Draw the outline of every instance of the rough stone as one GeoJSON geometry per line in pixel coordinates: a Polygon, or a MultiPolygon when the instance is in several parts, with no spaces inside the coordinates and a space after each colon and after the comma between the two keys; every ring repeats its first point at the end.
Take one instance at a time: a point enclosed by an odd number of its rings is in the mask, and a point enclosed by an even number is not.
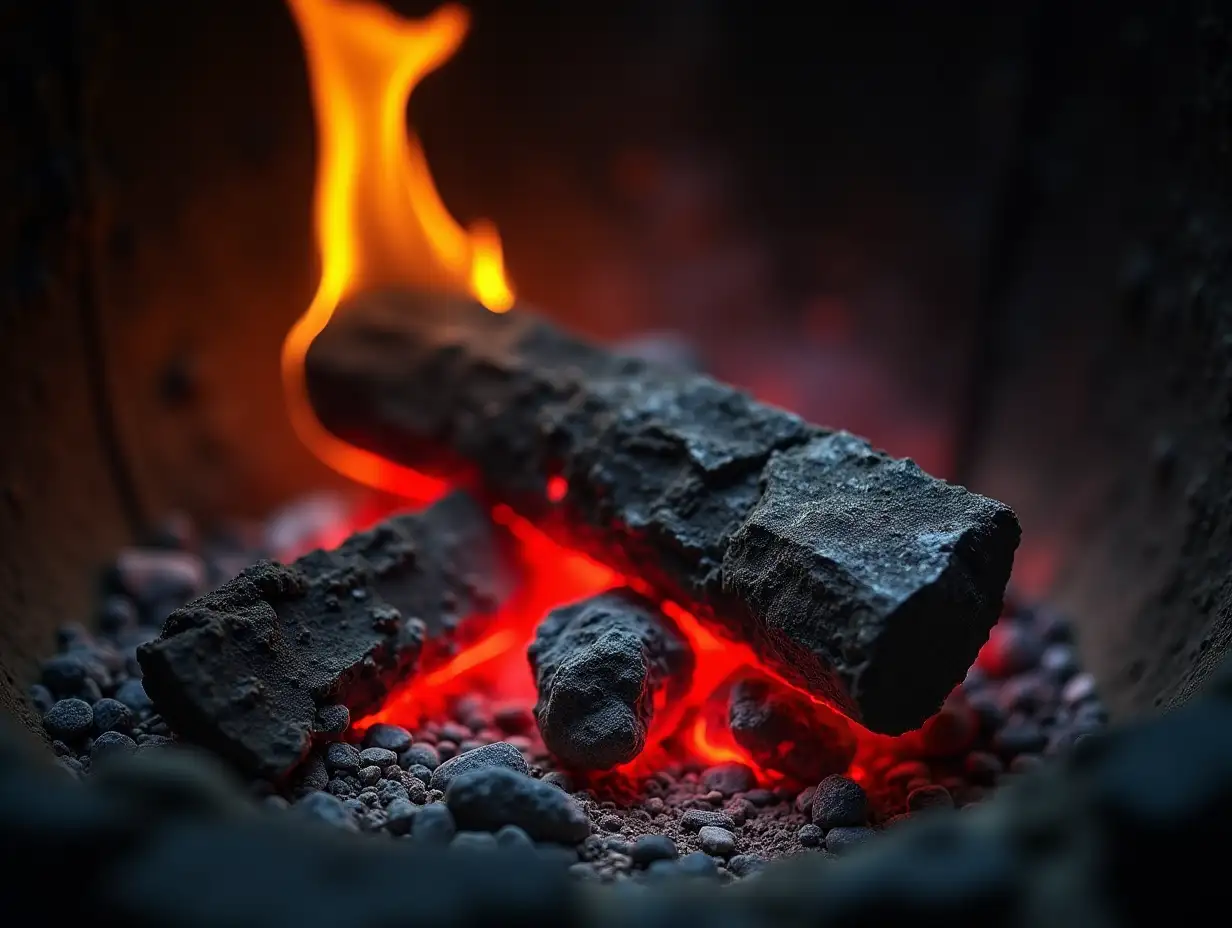
{"type": "Polygon", "coordinates": [[[450,783],[446,795],[446,803],[459,826],[465,829],[495,831],[506,825],[517,825],[536,841],[546,841],[564,844],[577,844],[590,834],[590,823],[584,810],[570,797],[553,787],[502,766],[487,766],[456,775],[450,783]]]}
{"type": "Polygon", "coordinates": [[[131,709],[122,702],[111,698],[102,698],[92,706],[94,731],[98,734],[113,731],[131,735],[136,720],[131,709]]]}
{"type": "Polygon", "coordinates": [[[742,793],[756,786],[756,776],[746,764],[731,762],[710,767],[703,771],[701,781],[704,788],[718,792],[725,798],[729,798],[738,793],[742,793]]]}
{"type": "Polygon", "coordinates": [[[363,743],[364,748],[382,748],[399,755],[411,746],[412,740],[411,732],[401,726],[384,723],[378,723],[369,727],[364,734],[363,743]]]}
{"type": "Polygon", "coordinates": [[[323,738],[337,738],[345,734],[350,725],[350,711],[345,705],[335,704],[329,704],[318,709],[315,716],[314,725],[315,733],[323,738]]]}
{"type": "Polygon", "coordinates": [[[358,826],[352,813],[337,797],[325,792],[314,792],[306,795],[293,805],[292,809],[309,820],[320,822],[349,831],[358,831],[358,826]]]}
{"type": "Polygon", "coordinates": [[[700,849],[710,855],[725,858],[729,857],[735,852],[736,840],[734,835],[726,829],[713,826],[705,826],[698,831],[698,841],[700,849]]]}
{"type": "Polygon", "coordinates": [[[733,819],[726,812],[711,811],[700,809],[688,809],[680,819],[680,826],[683,830],[697,833],[702,827],[714,827],[723,828],[734,831],[738,827],[733,819]]]}
{"type": "Polygon", "coordinates": [[[339,742],[328,745],[325,754],[325,764],[333,773],[347,773],[352,774],[357,773],[362,765],[359,751],[352,745],[346,743],[339,742]]]}
{"type": "Polygon", "coordinates": [[[551,611],[539,625],[528,653],[539,696],[534,712],[546,747],[567,767],[585,770],[605,770],[631,760],[641,753],[659,692],[669,701],[686,691],[692,676],[693,653],[673,622],[651,601],[630,590],[613,590],[551,611]]]}
{"type": "Polygon", "coordinates": [[[358,753],[361,765],[366,766],[371,765],[376,766],[379,770],[397,763],[397,756],[394,751],[379,747],[366,747],[358,753]]]}
{"type": "Polygon", "coordinates": [[[415,766],[423,767],[430,772],[441,764],[441,758],[435,746],[422,742],[412,744],[399,754],[399,764],[408,771],[415,766]]]}
{"type": "Polygon", "coordinates": [[[826,850],[839,854],[845,853],[867,841],[875,835],[874,830],[866,826],[841,826],[830,829],[826,834],[825,841],[826,850]]]}
{"type": "Polygon", "coordinates": [[[289,567],[264,561],[169,617],[159,639],[138,649],[145,685],[160,712],[179,734],[214,750],[249,775],[280,781],[304,759],[311,745],[317,708],[337,701],[358,712],[376,707],[395,683],[405,680],[414,667],[426,636],[447,635],[465,618],[491,615],[515,582],[501,535],[482,506],[463,494],[454,494],[420,513],[396,516],[347,540],[335,552],[313,551],[289,567]]]}
{"type": "Polygon", "coordinates": [[[498,315],[467,299],[386,292],[357,298],[314,342],[307,358],[307,384],[314,408],[331,433],[405,464],[479,479],[487,490],[562,541],[650,584],[657,593],[750,643],[778,670],[877,730],[895,733],[918,727],[963,677],[996,619],[1020,531],[1013,513],[1000,504],[936,480],[909,461],[893,460],[852,435],[825,431],[701,375],[607,352],[556,330],[524,307],[498,315]],[[563,480],[563,496],[547,491],[563,480]]]}
{"type": "Polygon", "coordinates": [[[446,791],[453,779],[462,774],[482,768],[500,767],[523,775],[529,774],[529,768],[522,754],[515,748],[506,742],[496,742],[449,759],[432,771],[430,785],[432,789],[446,791]]]}
{"type": "Polygon", "coordinates": [[[94,739],[90,749],[90,757],[92,765],[107,761],[111,757],[134,754],[137,750],[137,743],[130,737],[120,732],[108,730],[102,733],[94,739]]]}
{"type": "Polygon", "coordinates": [[[867,794],[859,784],[845,776],[831,775],[821,781],[814,795],[811,808],[812,822],[827,831],[837,827],[862,826],[867,822],[869,811],[867,794]]]}
{"type": "Polygon", "coordinates": [[[93,712],[89,703],[77,698],[69,698],[57,701],[43,717],[43,725],[49,734],[70,743],[84,738],[90,733],[93,723],[93,712]]]}
{"type": "Polygon", "coordinates": [[[634,842],[630,850],[629,855],[633,862],[644,867],[657,860],[675,860],[678,856],[678,850],[676,844],[670,837],[660,834],[648,834],[640,837],[634,842]]]}
{"type": "Polygon", "coordinates": [[[782,684],[759,676],[738,680],[730,692],[728,707],[729,727],[734,739],[762,768],[783,774],[798,783],[819,781],[822,777],[845,771],[855,753],[856,743],[848,725],[841,717],[782,684]]]}

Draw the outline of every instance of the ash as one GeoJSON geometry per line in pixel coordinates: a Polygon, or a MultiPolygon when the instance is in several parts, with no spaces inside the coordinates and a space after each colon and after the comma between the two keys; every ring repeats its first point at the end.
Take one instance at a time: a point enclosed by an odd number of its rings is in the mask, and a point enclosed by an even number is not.
{"type": "MultiPolygon", "coordinates": [[[[477,850],[530,849],[582,880],[654,882],[680,875],[732,882],[760,872],[771,859],[798,856],[834,858],[915,817],[942,817],[982,803],[1006,784],[1045,765],[1103,727],[1107,720],[1090,675],[1081,670],[1068,621],[1050,610],[1012,602],[961,686],[916,736],[901,739],[855,779],[833,774],[816,783],[760,783],[742,764],[676,763],[639,782],[594,775],[580,778],[557,766],[541,741],[529,705],[491,703],[477,694],[454,701],[449,717],[428,721],[413,729],[379,723],[358,736],[343,706],[324,708],[316,729],[329,733],[289,784],[249,783],[252,798],[280,814],[382,839],[477,850]]],[[[313,498],[276,515],[264,525],[203,539],[184,518],[171,519],[142,546],[122,551],[106,573],[92,627],[67,625],[58,632],[58,653],[44,662],[29,697],[40,714],[60,766],[81,778],[129,755],[179,751],[176,735],[157,714],[142,685],[135,648],[156,637],[167,614],[263,557],[289,558],[315,543],[327,543],[340,511],[325,498],[313,498]]]]}

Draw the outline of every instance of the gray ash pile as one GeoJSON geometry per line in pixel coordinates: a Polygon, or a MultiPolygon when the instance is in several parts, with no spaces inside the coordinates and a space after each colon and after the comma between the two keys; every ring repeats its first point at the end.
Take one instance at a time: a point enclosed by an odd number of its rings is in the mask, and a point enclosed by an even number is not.
{"type": "MultiPolygon", "coordinates": [[[[586,881],[653,883],[676,875],[733,882],[760,872],[774,859],[797,856],[838,857],[913,818],[942,816],[984,802],[1001,787],[1064,754],[1107,721],[1090,676],[1081,671],[1068,623],[1048,610],[1017,604],[1009,607],[963,683],[920,731],[884,741],[885,751],[856,750],[853,735],[828,729],[809,719],[807,698],[770,682],[746,679],[731,689],[728,706],[733,738],[748,756],[712,764],[683,748],[647,776],[569,770],[545,745],[539,728],[561,714],[525,702],[492,700],[477,691],[450,700],[446,713],[409,725],[363,722],[341,704],[325,702],[311,719],[311,749],[289,777],[248,776],[251,799],[277,813],[342,831],[436,847],[532,851],[586,881]]],[[[272,553],[287,559],[328,536],[340,510],[315,499],[278,515],[265,526],[203,540],[184,520],[175,520],[143,547],[123,551],[106,575],[92,627],[66,625],[31,692],[60,765],[76,777],[89,777],[118,759],[175,749],[180,736],[158,712],[146,691],[137,649],[157,638],[168,615],[272,553]]],[[[628,626],[630,640],[651,639],[648,664],[624,664],[654,692],[679,692],[681,661],[668,638],[648,624],[649,606],[628,626]]],[[[648,707],[627,699],[612,710],[604,701],[570,702],[588,719],[611,717],[644,739],[648,707]]],[[[560,620],[593,660],[595,639],[570,612],[560,620]]],[[[568,656],[545,647],[538,664],[560,676],[568,656]]],[[[586,674],[572,684],[585,691],[586,674]]]]}

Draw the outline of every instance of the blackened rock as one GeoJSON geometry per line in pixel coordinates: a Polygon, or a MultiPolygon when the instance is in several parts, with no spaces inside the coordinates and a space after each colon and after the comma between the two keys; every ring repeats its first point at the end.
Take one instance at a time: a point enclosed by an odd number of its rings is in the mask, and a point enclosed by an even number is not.
{"type": "Polygon", "coordinates": [[[318,752],[313,752],[301,766],[296,770],[296,779],[298,787],[305,791],[322,790],[326,789],[329,779],[329,772],[323,757],[318,752]]]}
{"type": "Polygon", "coordinates": [[[496,742],[452,758],[439,765],[432,773],[430,785],[432,789],[446,791],[454,778],[462,774],[484,768],[502,768],[523,775],[529,774],[529,769],[523,756],[516,748],[506,742],[496,742]]]}
{"type": "Polygon", "coordinates": [[[732,832],[723,828],[712,826],[705,826],[698,831],[698,841],[700,849],[710,855],[723,858],[731,857],[734,853],[736,845],[736,839],[732,832]]]}
{"type": "Polygon", "coordinates": [[[378,706],[393,685],[406,679],[416,664],[426,635],[448,635],[466,618],[489,617],[514,585],[514,566],[503,538],[484,507],[463,494],[453,494],[420,513],[394,516],[370,530],[354,535],[333,552],[312,551],[289,567],[265,561],[169,617],[159,640],[138,649],[145,685],[160,712],[181,736],[213,749],[247,775],[280,781],[303,760],[311,746],[317,708],[337,701],[357,713],[378,706]]]}
{"type": "Polygon", "coordinates": [[[43,717],[43,726],[51,736],[71,743],[86,737],[91,731],[93,723],[93,712],[89,703],[76,698],[58,700],[43,717]]]}
{"type": "Polygon", "coordinates": [[[716,827],[734,830],[738,827],[734,820],[726,812],[711,811],[699,809],[688,809],[680,819],[680,827],[686,831],[697,832],[704,827],[716,827]]]}
{"type": "Polygon", "coordinates": [[[391,765],[397,765],[397,756],[394,751],[380,747],[368,747],[359,752],[359,758],[362,766],[375,765],[379,770],[391,765]]]}
{"type": "Polygon", "coordinates": [[[321,707],[317,710],[314,721],[314,730],[316,734],[324,738],[337,738],[345,734],[350,725],[350,710],[344,705],[330,704],[321,707]]]}
{"type": "Polygon", "coordinates": [[[814,795],[812,805],[812,822],[827,831],[837,827],[862,826],[866,824],[869,812],[867,794],[858,783],[844,776],[832,775],[822,780],[814,795]]]}
{"type": "Polygon", "coordinates": [[[448,845],[458,830],[454,818],[448,807],[442,803],[435,803],[423,807],[416,813],[412,827],[412,836],[417,841],[438,846],[448,845]]]}
{"type": "Polygon", "coordinates": [[[819,847],[823,844],[824,832],[820,827],[814,824],[806,824],[799,829],[797,834],[799,842],[806,847],[819,847]]]}
{"type": "Polygon", "coordinates": [[[329,745],[326,749],[325,762],[328,769],[336,773],[347,773],[356,774],[362,765],[359,751],[352,745],[346,743],[338,742],[329,745]]]}
{"type": "Polygon", "coordinates": [[[743,878],[760,872],[766,868],[767,860],[757,855],[743,854],[732,857],[727,864],[727,869],[736,876],[743,878]]]}
{"type": "Polygon", "coordinates": [[[416,766],[421,766],[430,772],[440,765],[441,761],[439,753],[433,745],[421,742],[412,744],[399,755],[399,764],[405,769],[409,770],[416,766]]]}
{"type": "Polygon", "coordinates": [[[326,792],[314,792],[308,794],[295,803],[292,809],[309,820],[323,823],[350,831],[358,831],[358,825],[352,812],[337,798],[326,792]]]}
{"type": "Polygon", "coordinates": [[[414,820],[421,808],[406,799],[395,799],[386,806],[386,813],[385,828],[392,834],[399,836],[409,834],[412,829],[414,820]]]}
{"type": "Polygon", "coordinates": [[[896,460],[873,450],[868,443],[841,431],[773,455],[763,474],[765,492],[731,541],[723,561],[724,591],[746,606],[750,638],[777,655],[790,676],[878,731],[897,734],[917,727],[937,709],[971,664],[996,621],[1019,537],[1018,521],[1007,506],[929,477],[912,462],[896,460]]]}
{"type": "Polygon", "coordinates": [[[708,791],[712,790],[720,792],[725,798],[729,798],[737,793],[747,791],[756,785],[756,778],[752,770],[744,763],[730,762],[710,767],[703,771],[701,778],[703,788],[708,791]]]}
{"type": "Polygon", "coordinates": [[[555,609],[541,622],[527,653],[535,676],[539,697],[534,711],[545,745],[564,765],[583,770],[604,770],[632,760],[641,752],[660,690],[669,701],[686,691],[692,676],[693,653],[675,625],[653,602],[627,589],[609,591],[574,604],[555,609]]]}
{"type": "Polygon", "coordinates": [[[398,754],[406,750],[412,743],[411,733],[401,726],[383,723],[377,723],[368,728],[364,735],[363,744],[365,748],[382,748],[398,754]]]}
{"type": "Polygon", "coordinates": [[[839,854],[845,853],[867,841],[875,835],[874,829],[864,826],[841,826],[830,829],[826,834],[825,843],[826,850],[839,854]]]}
{"type": "Polygon", "coordinates": [[[836,714],[782,684],[763,678],[750,677],[740,680],[731,689],[728,708],[729,726],[735,741],[749,752],[753,759],[763,768],[783,774],[797,782],[815,782],[828,775],[845,771],[855,753],[855,739],[846,723],[836,714]]]}
{"type": "Polygon", "coordinates": [[[506,825],[517,825],[535,840],[574,845],[590,835],[590,823],[584,810],[570,797],[553,787],[506,768],[488,766],[457,775],[450,782],[446,795],[446,803],[460,827],[466,829],[494,831],[506,825]]]}
{"type": "Polygon", "coordinates": [[[312,406],[331,433],[404,464],[479,480],[486,490],[565,543],[649,584],[657,594],[755,647],[767,663],[876,729],[895,733],[918,727],[963,676],[996,618],[1019,534],[1016,518],[1006,507],[931,478],[909,461],[894,461],[848,434],[827,432],[704,376],[610,353],[558,331],[525,308],[497,315],[469,299],[386,291],[353,301],[314,342],[305,363],[312,406]],[[548,493],[561,480],[564,494],[548,493]]]}
{"type": "Polygon", "coordinates": [[[131,709],[122,702],[111,698],[104,698],[95,703],[93,707],[93,723],[95,732],[99,734],[110,731],[120,732],[126,734],[131,734],[136,720],[131,709]]]}
{"type": "Polygon", "coordinates": [[[92,764],[97,764],[116,756],[129,755],[137,752],[137,744],[132,738],[117,731],[107,730],[94,739],[90,749],[90,756],[92,764]]]}
{"type": "Polygon", "coordinates": [[[142,681],[138,679],[130,679],[121,684],[115,692],[115,698],[139,716],[152,710],[153,704],[146,692],[142,681]]]}
{"type": "Polygon", "coordinates": [[[674,841],[669,836],[658,834],[650,834],[639,837],[632,845],[629,855],[633,862],[644,867],[657,860],[675,860],[678,856],[678,850],[674,841]]]}
{"type": "Polygon", "coordinates": [[[83,654],[69,653],[57,655],[43,662],[41,666],[41,682],[58,697],[62,698],[82,696],[86,694],[88,684],[92,683],[97,687],[108,686],[112,680],[103,665],[83,654]]]}

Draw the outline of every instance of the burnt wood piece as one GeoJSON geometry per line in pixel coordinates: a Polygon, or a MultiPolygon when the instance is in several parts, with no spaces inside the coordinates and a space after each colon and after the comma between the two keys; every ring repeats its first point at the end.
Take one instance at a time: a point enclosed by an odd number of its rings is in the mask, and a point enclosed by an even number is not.
{"type": "Polygon", "coordinates": [[[692,651],[673,621],[663,614],[655,603],[628,589],[609,591],[554,610],[541,622],[528,652],[539,696],[534,712],[545,744],[559,760],[576,769],[605,770],[634,759],[643,749],[657,697],[661,692],[669,701],[687,690],[695,664],[692,651]]]}
{"type": "Polygon", "coordinates": [[[516,578],[511,548],[484,508],[472,498],[457,492],[421,512],[396,516],[351,537],[334,551],[313,551],[288,566],[266,561],[243,571],[237,578],[170,615],[159,638],[137,651],[145,686],[157,709],[179,735],[217,751],[247,774],[280,781],[304,759],[312,745],[317,708],[327,704],[345,704],[355,715],[377,707],[392,686],[411,674],[427,639],[451,637],[463,619],[489,617],[512,591],[516,578]]]}
{"type": "Polygon", "coordinates": [[[1017,519],[1007,506],[928,476],[911,461],[892,459],[850,434],[822,429],[701,375],[615,354],[566,334],[521,308],[499,316],[466,299],[383,292],[348,303],[309,349],[306,375],[311,399],[325,427],[342,438],[404,464],[467,483],[504,502],[562,541],[642,581],[732,637],[751,643],[776,669],[877,731],[897,733],[920,726],[962,677],[997,617],[1019,535],[1017,519]]]}

